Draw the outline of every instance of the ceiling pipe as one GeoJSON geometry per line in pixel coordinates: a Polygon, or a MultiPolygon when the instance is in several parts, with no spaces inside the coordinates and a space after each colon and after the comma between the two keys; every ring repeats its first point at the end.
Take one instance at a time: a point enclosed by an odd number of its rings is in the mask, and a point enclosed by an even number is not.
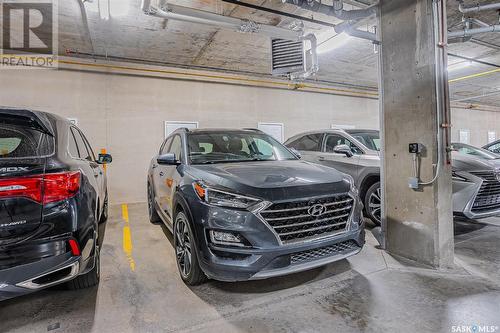
{"type": "Polygon", "coordinates": [[[465,38],[473,36],[478,34],[485,33],[496,32],[500,32],[500,25],[491,25],[491,26],[469,29],[465,28],[461,30],[449,32],[448,34],[448,38],[465,38]]]}
{"type": "Polygon", "coordinates": [[[348,22],[344,22],[334,27],[335,32],[339,34],[344,32],[351,36],[358,38],[369,40],[375,43],[375,44],[379,44],[380,42],[377,37],[377,34],[371,32],[358,29],[352,24],[348,22]]]}
{"type": "Polygon", "coordinates": [[[92,38],[89,27],[87,14],[85,6],[85,0],[76,0],[79,6],[83,25],[84,27],[84,31],[89,41],[91,49],[94,55],[95,51],[92,38]]]}
{"type": "Polygon", "coordinates": [[[334,0],[332,5],[326,5],[318,1],[314,0],[282,0],[282,2],[294,5],[306,10],[308,10],[324,14],[329,16],[333,16],[341,20],[357,20],[371,16],[376,14],[376,7],[378,4],[373,5],[363,9],[347,10],[343,9],[343,0],[334,0]]]}
{"type": "Polygon", "coordinates": [[[476,18],[470,18],[471,22],[472,22],[481,27],[488,27],[489,25],[489,24],[480,20],[476,18]]]}
{"type": "Polygon", "coordinates": [[[253,9],[270,13],[282,16],[291,18],[302,21],[310,22],[316,24],[325,26],[334,27],[335,24],[328,22],[318,20],[311,18],[298,15],[262,6],[249,3],[238,0],[221,0],[222,2],[229,3],[235,5],[253,9]]]}
{"type": "Polygon", "coordinates": [[[481,11],[492,10],[500,10],[500,3],[496,3],[483,5],[479,5],[467,7],[463,5],[463,0],[461,0],[459,4],[459,10],[460,12],[465,14],[472,13],[477,13],[481,11]]]}
{"type": "Polygon", "coordinates": [[[160,8],[155,7],[151,5],[151,0],[143,0],[142,5],[142,9],[145,14],[162,18],[214,26],[231,29],[244,33],[258,33],[266,35],[270,37],[291,40],[302,40],[304,32],[302,28],[295,30],[291,30],[269,25],[261,24],[248,20],[240,19],[191,8],[170,4],[166,4],[160,8]]]}
{"type": "Polygon", "coordinates": [[[305,72],[300,74],[292,73],[290,75],[290,79],[293,80],[303,80],[313,75],[319,71],[319,65],[317,51],[317,40],[315,35],[313,34],[308,34],[301,39],[310,41],[311,46],[310,50],[308,52],[310,53],[311,65],[309,69],[305,72]]]}
{"type": "Polygon", "coordinates": [[[340,33],[344,32],[351,36],[372,41],[378,45],[379,41],[376,34],[366,31],[360,30],[355,27],[356,21],[366,18],[376,14],[378,4],[375,4],[363,9],[347,10],[343,9],[343,0],[334,0],[332,5],[326,5],[314,0],[281,0],[285,3],[292,4],[306,10],[312,11],[335,17],[342,20],[346,21],[334,27],[335,32],[340,33]],[[355,22],[348,22],[353,21],[355,22]]]}

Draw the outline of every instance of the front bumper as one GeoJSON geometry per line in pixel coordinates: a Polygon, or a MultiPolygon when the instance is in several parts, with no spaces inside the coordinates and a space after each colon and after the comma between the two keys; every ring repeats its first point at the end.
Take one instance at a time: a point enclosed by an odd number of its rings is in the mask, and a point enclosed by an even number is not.
{"type": "Polygon", "coordinates": [[[325,239],[295,245],[281,246],[264,249],[240,249],[216,246],[209,244],[203,252],[203,257],[200,263],[203,271],[211,278],[223,281],[237,281],[262,279],[294,273],[325,265],[354,255],[361,251],[364,241],[364,228],[325,239]],[[336,245],[342,245],[348,243],[353,244],[338,251],[332,251],[327,254],[311,256],[310,260],[294,262],[294,258],[328,249],[336,245]]]}
{"type": "Polygon", "coordinates": [[[453,212],[456,214],[462,215],[469,219],[477,219],[491,217],[500,215],[500,203],[496,198],[498,204],[492,206],[488,209],[476,209],[474,206],[484,181],[482,178],[466,172],[462,172],[458,173],[468,181],[453,181],[453,212]]]}
{"type": "Polygon", "coordinates": [[[360,252],[365,242],[365,232],[361,216],[362,206],[358,201],[353,209],[349,227],[346,231],[324,237],[319,237],[300,242],[282,243],[277,238],[271,227],[261,220],[258,215],[248,211],[226,209],[207,205],[198,201],[190,203],[193,214],[193,219],[198,247],[198,258],[202,269],[208,277],[216,280],[227,281],[239,281],[263,279],[307,270],[349,257],[360,252]],[[216,230],[237,233],[250,243],[249,247],[224,246],[214,244],[208,236],[208,230],[216,230]]]}

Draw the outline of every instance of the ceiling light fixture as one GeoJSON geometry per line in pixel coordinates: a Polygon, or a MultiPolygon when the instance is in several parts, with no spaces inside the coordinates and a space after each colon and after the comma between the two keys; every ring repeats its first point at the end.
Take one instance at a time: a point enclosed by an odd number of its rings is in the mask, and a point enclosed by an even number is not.
{"type": "Polygon", "coordinates": [[[471,61],[460,61],[462,62],[458,62],[448,65],[448,69],[447,67],[448,72],[450,72],[466,68],[473,66],[473,62],[471,61]]]}
{"type": "Polygon", "coordinates": [[[99,14],[101,19],[106,21],[110,19],[110,0],[98,0],[98,2],[99,14]]]}
{"type": "Polygon", "coordinates": [[[351,36],[345,33],[336,34],[333,29],[325,33],[318,35],[318,42],[317,53],[320,54],[326,53],[343,46],[347,44],[352,38],[351,36]]]}

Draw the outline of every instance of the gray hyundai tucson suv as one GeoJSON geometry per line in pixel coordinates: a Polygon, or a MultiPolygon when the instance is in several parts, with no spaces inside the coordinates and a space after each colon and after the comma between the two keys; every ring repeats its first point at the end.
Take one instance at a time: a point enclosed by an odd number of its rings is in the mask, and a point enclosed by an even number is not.
{"type": "Polygon", "coordinates": [[[305,270],[324,265],[357,254],[364,244],[364,229],[361,204],[352,177],[327,167],[300,160],[298,156],[271,137],[258,130],[180,129],[168,136],[151,162],[147,180],[149,216],[152,223],[164,223],[173,234],[176,259],[181,278],[189,285],[200,284],[207,277],[224,281],[235,281],[267,278],[305,270]]]}

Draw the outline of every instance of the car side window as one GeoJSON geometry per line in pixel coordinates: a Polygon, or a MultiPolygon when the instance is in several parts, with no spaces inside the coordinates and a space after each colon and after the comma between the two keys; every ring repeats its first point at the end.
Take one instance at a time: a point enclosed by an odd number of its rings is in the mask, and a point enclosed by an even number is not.
{"type": "Polygon", "coordinates": [[[84,132],[79,131],[82,137],[86,147],[90,155],[91,159],[91,161],[95,161],[96,160],[94,152],[89,142],[83,133],[84,132]]]}
{"type": "Polygon", "coordinates": [[[78,148],[75,137],[73,133],[72,129],[71,129],[68,134],[68,138],[69,142],[68,147],[69,154],[74,158],[80,158],[80,156],[78,148]]]}
{"type": "Polygon", "coordinates": [[[303,136],[297,139],[288,145],[289,147],[294,148],[298,150],[311,151],[320,151],[323,136],[320,132],[319,134],[311,134],[303,136]]]}
{"type": "Polygon", "coordinates": [[[91,156],[79,131],[74,127],[72,127],[71,130],[75,138],[79,153],[79,157],[80,159],[84,159],[89,161],[93,161],[92,160],[91,156]]]}
{"type": "Polygon", "coordinates": [[[176,157],[177,160],[182,160],[182,143],[181,138],[179,135],[175,135],[172,140],[172,143],[169,149],[169,153],[174,153],[176,157]]]}
{"type": "Polygon", "coordinates": [[[488,147],[488,150],[495,153],[500,153],[500,143],[498,143],[493,145],[492,145],[488,147]]]}
{"type": "Polygon", "coordinates": [[[168,153],[168,149],[170,148],[170,145],[172,141],[172,137],[171,137],[167,139],[166,139],[160,148],[160,155],[162,155],[168,153]]]}
{"type": "Polygon", "coordinates": [[[325,147],[325,151],[331,153],[332,153],[335,147],[339,145],[346,145],[351,148],[352,153],[358,155],[363,154],[362,150],[346,138],[340,135],[336,134],[332,134],[327,136],[325,147]]]}

